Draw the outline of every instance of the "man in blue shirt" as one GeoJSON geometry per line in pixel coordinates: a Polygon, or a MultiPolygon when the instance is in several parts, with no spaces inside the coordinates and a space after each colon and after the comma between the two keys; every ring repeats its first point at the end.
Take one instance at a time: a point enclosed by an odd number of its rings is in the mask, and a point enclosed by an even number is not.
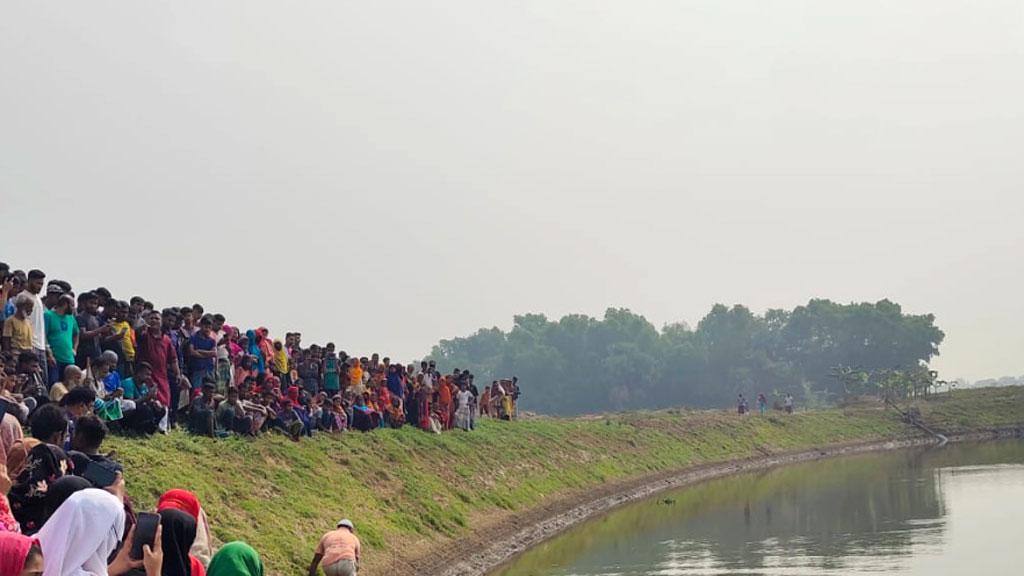
{"type": "Polygon", "coordinates": [[[194,391],[200,389],[205,377],[213,375],[216,355],[216,342],[211,333],[213,322],[212,317],[204,314],[199,323],[199,330],[190,338],[189,355],[189,369],[191,386],[194,391]]]}

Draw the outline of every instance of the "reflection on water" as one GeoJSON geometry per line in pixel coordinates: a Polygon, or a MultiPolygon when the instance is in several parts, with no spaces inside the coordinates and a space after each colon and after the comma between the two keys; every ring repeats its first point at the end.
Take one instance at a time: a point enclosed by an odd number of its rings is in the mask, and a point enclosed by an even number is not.
{"type": "Polygon", "coordinates": [[[495,576],[779,575],[877,573],[909,575],[972,574],[1016,574],[1024,561],[1024,547],[1017,542],[1021,530],[1015,522],[1024,517],[1024,441],[1006,441],[869,455],[823,461],[723,479],[659,496],[601,517],[528,552],[511,565],[496,572],[495,576]]]}

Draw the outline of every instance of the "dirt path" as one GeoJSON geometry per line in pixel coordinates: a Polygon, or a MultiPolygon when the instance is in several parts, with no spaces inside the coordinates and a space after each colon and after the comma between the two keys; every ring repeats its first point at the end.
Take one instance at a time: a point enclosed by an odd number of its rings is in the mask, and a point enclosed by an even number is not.
{"type": "MultiPolygon", "coordinates": [[[[397,572],[425,576],[484,576],[524,551],[584,521],[622,505],[647,498],[659,492],[729,475],[833,457],[935,444],[938,440],[930,436],[905,439],[828,446],[797,452],[773,454],[716,464],[693,467],[614,482],[584,492],[558,498],[538,507],[520,513],[499,515],[467,536],[454,541],[439,542],[413,557],[399,561],[403,568],[397,572]]],[[[1020,436],[1020,430],[1010,429],[950,437],[950,442],[1020,436]]]]}

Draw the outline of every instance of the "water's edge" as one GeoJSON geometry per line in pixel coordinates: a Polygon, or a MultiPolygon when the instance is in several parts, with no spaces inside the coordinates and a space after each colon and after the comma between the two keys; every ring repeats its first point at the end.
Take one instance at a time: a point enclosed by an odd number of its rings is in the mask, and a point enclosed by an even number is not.
{"type": "MultiPolygon", "coordinates": [[[[487,530],[479,531],[461,545],[455,544],[453,554],[443,554],[416,567],[416,574],[436,576],[483,576],[508,563],[527,550],[585,521],[608,512],[620,506],[648,498],[661,492],[732,475],[834,457],[908,448],[938,445],[941,441],[933,436],[824,446],[809,450],[776,454],[680,469],[612,484],[593,490],[591,496],[580,502],[578,498],[566,505],[557,503],[526,512],[507,523],[501,534],[487,530]]],[[[949,442],[981,441],[1024,436],[1024,430],[1017,428],[1003,428],[964,434],[949,437],[949,442]]]]}

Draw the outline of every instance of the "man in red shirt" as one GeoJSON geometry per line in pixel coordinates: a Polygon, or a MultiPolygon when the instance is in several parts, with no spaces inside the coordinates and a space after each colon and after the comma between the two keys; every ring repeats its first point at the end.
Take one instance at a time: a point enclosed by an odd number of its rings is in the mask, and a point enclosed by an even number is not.
{"type": "Polygon", "coordinates": [[[172,378],[180,379],[181,375],[177,360],[177,356],[169,337],[163,334],[160,312],[148,311],[145,317],[146,328],[136,335],[136,361],[146,361],[152,368],[152,379],[156,386],[156,395],[159,401],[170,410],[175,410],[177,406],[177,398],[172,402],[168,377],[169,370],[172,378]]]}

